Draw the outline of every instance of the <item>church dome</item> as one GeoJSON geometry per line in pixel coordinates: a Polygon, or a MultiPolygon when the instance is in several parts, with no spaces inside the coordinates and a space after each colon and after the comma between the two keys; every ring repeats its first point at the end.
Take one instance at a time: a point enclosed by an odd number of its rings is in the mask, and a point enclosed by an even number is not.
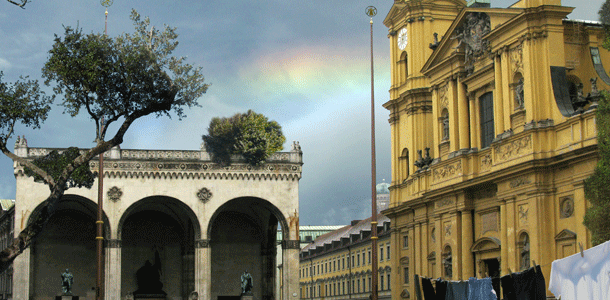
{"type": "Polygon", "coordinates": [[[383,182],[376,185],[376,193],[379,194],[389,194],[390,192],[389,190],[390,184],[385,182],[383,182]]]}

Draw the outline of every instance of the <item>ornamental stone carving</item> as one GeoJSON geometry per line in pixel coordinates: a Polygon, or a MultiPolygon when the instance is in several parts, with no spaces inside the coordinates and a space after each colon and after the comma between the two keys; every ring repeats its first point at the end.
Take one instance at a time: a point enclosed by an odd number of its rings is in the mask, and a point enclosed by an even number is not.
{"type": "Polygon", "coordinates": [[[513,75],[523,69],[523,44],[521,43],[516,47],[511,49],[509,53],[510,56],[511,68],[513,75]]]}
{"type": "Polygon", "coordinates": [[[518,215],[519,213],[519,221],[521,225],[526,225],[528,222],[528,216],[529,208],[527,204],[525,204],[519,206],[518,215]]]}
{"type": "Polygon", "coordinates": [[[484,170],[488,170],[491,168],[492,164],[492,157],[490,153],[486,153],[488,154],[483,155],[481,159],[481,169],[484,170]]]}
{"type": "Polygon", "coordinates": [[[522,138],[512,141],[500,144],[495,146],[496,160],[499,161],[505,161],[520,155],[527,153],[532,148],[531,137],[529,135],[522,138]]]}
{"type": "Polygon", "coordinates": [[[454,203],[453,199],[449,198],[445,198],[441,200],[435,202],[435,207],[438,209],[447,206],[452,205],[454,203]]]}
{"type": "Polygon", "coordinates": [[[512,180],[509,185],[510,185],[511,188],[515,188],[521,186],[526,185],[531,183],[531,180],[526,176],[522,176],[524,177],[519,177],[517,178],[512,180]]]}
{"type": "Polygon", "coordinates": [[[447,237],[451,236],[452,230],[452,224],[450,223],[446,223],[444,227],[445,231],[445,236],[447,237]]]}
{"type": "Polygon", "coordinates": [[[433,176],[434,181],[438,181],[444,179],[454,177],[454,176],[459,174],[462,170],[461,161],[451,164],[445,165],[438,168],[434,169],[433,176]]]}
{"type": "Polygon", "coordinates": [[[490,19],[487,14],[480,12],[472,12],[467,15],[464,23],[460,28],[456,30],[456,34],[454,38],[459,40],[458,48],[464,43],[465,59],[464,63],[467,74],[471,74],[474,70],[474,62],[480,57],[489,52],[489,41],[483,39],[483,36],[487,35],[491,30],[490,19]]]}
{"type": "Polygon", "coordinates": [[[574,212],[574,200],[572,196],[567,196],[569,197],[565,197],[561,198],[560,203],[560,218],[568,218],[572,216],[574,212]]]}
{"type": "Polygon", "coordinates": [[[448,84],[445,84],[438,89],[439,97],[440,109],[447,108],[448,106],[448,95],[447,97],[448,84]]]}
{"type": "Polygon", "coordinates": [[[203,187],[205,188],[200,189],[196,194],[199,199],[200,200],[204,203],[206,203],[211,199],[212,195],[211,191],[207,188],[203,187]]]}
{"type": "Polygon", "coordinates": [[[115,202],[119,201],[123,193],[121,189],[115,186],[114,186],[107,191],[107,196],[111,201],[115,202]]]}

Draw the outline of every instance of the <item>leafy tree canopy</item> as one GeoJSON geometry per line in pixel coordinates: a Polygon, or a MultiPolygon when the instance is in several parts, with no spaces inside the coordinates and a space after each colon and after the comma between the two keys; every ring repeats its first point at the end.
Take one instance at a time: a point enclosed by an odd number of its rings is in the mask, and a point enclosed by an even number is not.
{"type": "Polygon", "coordinates": [[[206,149],[211,153],[213,161],[222,165],[230,165],[231,159],[231,155],[237,154],[241,155],[245,158],[246,162],[252,165],[261,165],[273,153],[283,149],[283,145],[285,138],[282,132],[281,127],[276,121],[270,121],[264,115],[248,110],[245,114],[239,113],[229,118],[213,118],[208,129],[208,135],[203,136],[206,149]]]}
{"type": "Polygon", "coordinates": [[[603,92],[604,96],[599,102],[596,114],[597,133],[599,154],[600,158],[592,176],[585,180],[585,197],[592,205],[587,210],[585,214],[584,221],[585,226],[592,232],[592,241],[594,245],[600,244],[610,239],[610,94],[603,92]]]}
{"type": "Polygon", "coordinates": [[[200,69],[186,63],[184,57],[174,57],[172,53],[178,44],[175,29],[167,26],[160,30],[151,25],[148,18],[141,20],[140,15],[134,10],[130,16],[136,28],[134,33],[125,33],[115,38],[98,33],[84,34],[77,28],[66,27],[63,37],[56,35],[48,60],[42,69],[46,85],[54,84],[52,97],[47,96],[40,90],[38,82],[22,78],[15,83],[3,83],[0,75],[0,151],[23,166],[27,174],[48,185],[50,192],[39,215],[22,230],[12,244],[0,252],[0,272],[6,269],[15,258],[22,252],[41,231],[53,211],[53,207],[69,187],[90,187],[94,181],[88,165],[94,157],[122,143],[125,133],[136,119],[151,114],[159,116],[174,114],[180,119],[185,116],[184,107],[199,106],[197,100],[208,88],[200,69]],[[71,148],[61,153],[52,152],[48,156],[31,161],[16,155],[8,149],[7,144],[14,133],[15,125],[20,123],[28,127],[39,128],[46,119],[55,95],[63,96],[61,104],[69,115],[74,116],[84,110],[96,124],[96,146],[83,152],[76,148],[71,148]],[[122,122],[112,137],[106,138],[108,127],[112,122],[122,122]]]}
{"type": "Polygon", "coordinates": [[[598,10],[599,21],[603,24],[606,34],[606,38],[603,43],[602,45],[605,49],[610,50],[610,38],[609,40],[610,34],[610,0],[606,0],[602,5],[599,11],[598,10]]]}
{"type": "MultiPolygon", "coordinates": [[[[74,161],[80,154],[80,150],[75,147],[71,147],[60,153],[55,149],[46,155],[33,160],[33,164],[42,169],[57,182],[60,178],[61,174],[68,164],[74,161]]],[[[82,188],[81,187],[91,188],[94,182],[95,177],[88,164],[82,164],[73,171],[66,183],[66,189],[74,187],[82,188]]],[[[35,181],[48,184],[44,178],[26,166],[24,170],[26,175],[34,177],[35,181]]]]}

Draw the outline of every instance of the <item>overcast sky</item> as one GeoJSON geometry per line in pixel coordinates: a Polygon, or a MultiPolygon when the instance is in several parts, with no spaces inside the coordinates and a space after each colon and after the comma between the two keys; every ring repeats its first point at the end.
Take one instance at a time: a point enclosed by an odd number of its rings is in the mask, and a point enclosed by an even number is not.
{"type": "MultiPolygon", "coordinates": [[[[300,184],[300,225],[338,225],[370,216],[370,60],[369,19],[364,12],[368,5],[377,6],[378,14],[374,19],[375,96],[377,148],[377,180],[390,182],[390,127],[387,121],[389,113],[381,105],[389,100],[390,72],[388,32],[382,22],[394,1],[322,0],[205,1],[181,0],[170,1],[116,0],[109,9],[107,33],[111,36],[134,31],[128,15],[133,7],[143,16],[149,16],[153,25],[167,24],[178,28],[180,45],[174,54],[188,57],[188,62],[202,67],[207,82],[212,84],[207,93],[198,100],[202,107],[186,111],[188,117],[183,120],[149,117],[138,120],[126,135],[122,148],[198,150],[212,116],[228,116],[251,109],[279,122],[287,139],[284,151],[289,151],[292,141],[299,141],[304,153],[303,175],[300,184]]],[[[63,33],[63,26],[79,26],[86,32],[102,32],[104,28],[104,9],[98,0],[35,0],[22,9],[0,0],[0,67],[6,81],[15,81],[21,74],[39,79],[55,34],[63,33]]],[[[18,127],[17,134],[26,136],[30,147],[92,147],[95,133],[94,125],[84,114],[74,119],[62,114],[62,108],[55,106],[41,131],[18,127]]],[[[15,182],[11,160],[0,154],[0,198],[15,198],[15,182]]],[[[568,18],[595,20],[602,0],[563,0],[562,5],[577,7],[568,18]]],[[[512,0],[492,0],[492,7],[506,7],[516,1],[512,0]]]]}

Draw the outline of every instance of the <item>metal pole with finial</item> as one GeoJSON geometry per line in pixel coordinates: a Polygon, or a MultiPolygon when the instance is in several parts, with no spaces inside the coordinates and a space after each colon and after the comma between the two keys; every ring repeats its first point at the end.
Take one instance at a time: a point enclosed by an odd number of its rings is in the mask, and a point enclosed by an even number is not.
{"type": "Polygon", "coordinates": [[[376,162],[375,139],[375,124],[374,101],[374,75],[373,52],[373,21],[372,17],[377,14],[377,9],[373,6],[368,6],[365,11],[366,15],[370,17],[370,31],[371,67],[371,172],[372,204],[371,231],[371,255],[372,262],[371,266],[372,270],[371,287],[371,300],[378,300],[378,272],[377,249],[377,220],[376,187],[376,162]]]}
{"type": "MultiPolygon", "coordinates": [[[[96,242],[97,261],[96,266],[96,300],[100,300],[104,299],[104,260],[103,249],[104,245],[103,228],[104,223],[103,218],[103,167],[103,152],[99,156],[98,185],[98,206],[96,226],[97,227],[96,242]]],[[[108,13],[107,8],[113,4],[113,0],[101,0],[101,5],[105,7],[105,27],[104,34],[107,35],[107,19],[108,13]]],[[[103,135],[105,124],[103,115],[100,121],[100,128],[96,142],[103,142],[103,135]]]]}

